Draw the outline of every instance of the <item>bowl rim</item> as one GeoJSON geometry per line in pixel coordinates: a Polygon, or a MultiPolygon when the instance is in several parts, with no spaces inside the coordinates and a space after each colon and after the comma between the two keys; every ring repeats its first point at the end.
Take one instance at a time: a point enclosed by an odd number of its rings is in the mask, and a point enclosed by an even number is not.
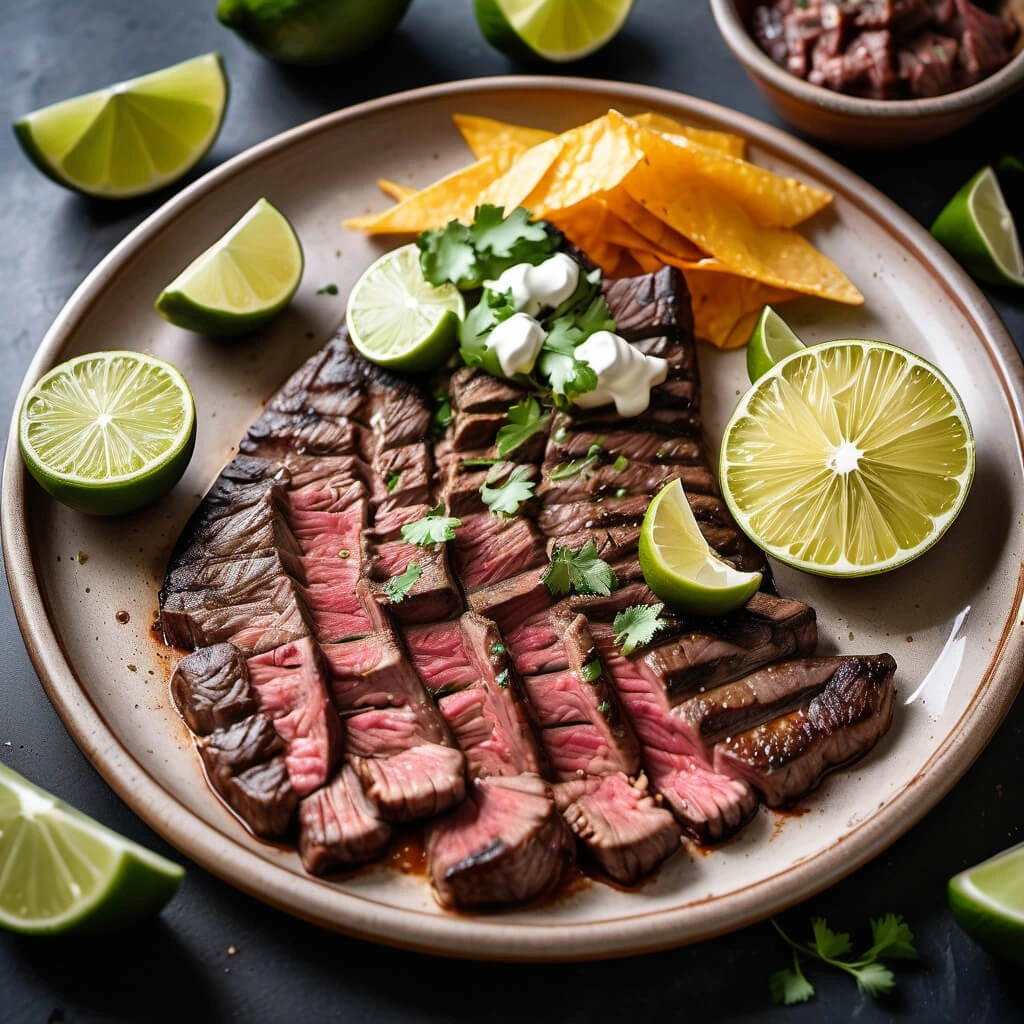
{"type": "Polygon", "coordinates": [[[852,96],[815,85],[790,73],[775,63],[756,43],[739,12],[736,0],[710,0],[712,14],[723,39],[733,54],[750,73],[767,80],[777,88],[820,109],[863,119],[890,119],[899,121],[947,115],[975,107],[983,108],[990,106],[1024,86],[1024,48],[1020,49],[1005,66],[977,83],[941,96],[904,100],[886,100],[852,96]]]}

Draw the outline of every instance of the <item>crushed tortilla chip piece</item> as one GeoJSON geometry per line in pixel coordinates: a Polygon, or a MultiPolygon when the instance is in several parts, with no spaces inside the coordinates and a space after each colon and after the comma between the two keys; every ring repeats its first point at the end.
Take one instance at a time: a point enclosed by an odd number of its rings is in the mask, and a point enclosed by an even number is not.
{"type": "Polygon", "coordinates": [[[694,332],[696,336],[721,348],[734,348],[746,344],[758,316],[765,305],[775,305],[798,296],[794,291],[764,284],[760,282],[713,271],[686,269],[684,274],[690,292],[694,316],[694,332]]]}
{"type": "Polygon", "coordinates": [[[397,202],[401,202],[416,194],[418,190],[410,186],[406,186],[388,179],[382,178],[378,178],[377,184],[381,191],[390,198],[397,202]]]}
{"type": "Polygon", "coordinates": [[[500,155],[510,149],[522,152],[554,137],[555,133],[545,130],[511,124],[479,116],[460,114],[454,114],[453,120],[476,159],[481,159],[487,156],[500,155]]]}
{"type": "Polygon", "coordinates": [[[668,135],[678,135],[709,148],[717,150],[740,159],[745,159],[746,149],[746,140],[740,136],[729,133],[686,125],[667,116],[649,112],[636,115],[632,119],[645,126],[668,135]]]}
{"type": "Polygon", "coordinates": [[[441,226],[453,219],[471,221],[481,193],[507,169],[494,157],[487,157],[450,174],[382,213],[349,219],[344,222],[345,226],[373,233],[404,233],[419,232],[441,226]]]}

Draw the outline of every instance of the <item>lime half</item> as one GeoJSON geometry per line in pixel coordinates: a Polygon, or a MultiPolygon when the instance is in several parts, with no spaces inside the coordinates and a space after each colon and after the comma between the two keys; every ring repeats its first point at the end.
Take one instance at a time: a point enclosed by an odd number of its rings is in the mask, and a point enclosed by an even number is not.
{"type": "Polygon", "coordinates": [[[712,615],[725,613],[746,602],[758,588],[762,579],[761,574],[738,571],[715,554],[701,533],[678,477],[665,486],[654,498],[644,517],[639,543],[639,561],[646,583],[656,595],[676,610],[689,613],[712,615]]]}
{"type": "Polygon", "coordinates": [[[263,197],[223,236],[182,271],[160,294],[154,305],[160,314],[176,326],[213,336],[233,336],[249,332],[262,326],[288,304],[300,284],[304,266],[301,244],[288,219],[263,197]]]}
{"type": "Polygon", "coordinates": [[[19,412],[19,445],[28,470],[44,489],[70,507],[93,514],[115,514],[129,512],[162,497],[181,477],[191,457],[195,440],[195,410],[192,395],[184,378],[172,365],[145,354],[128,351],[107,351],[78,356],[52,369],[28,392],[19,412]]]}
{"type": "Polygon", "coordinates": [[[0,763],[0,927],[32,935],[80,930],[97,931],[121,926],[157,913],[174,894],[184,876],[184,869],[95,822],[0,763]]]}
{"type": "Polygon", "coordinates": [[[1024,842],[959,874],[950,880],[948,888],[949,904],[955,917],[964,930],[992,953],[1024,964],[1024,842]]]}
{"type": "Polygon", "coordinates": [[[633,0],[500,0],[474,0],[474,8],[479,27],[489,43],[507,56],[517,59],[535,60],[539,58],[551,62],[568,62],[580,59],[602,48],[619,32],[631,9],[633,0]]]}
{"type": "Polygon", "coordinates": [[[783,359],[751,387],[739,404],[725,430],[721,452],[720,481],[724,497],[740,527],[769,554],[796,568],[828,576],[861,576],[890,570],[923,553],[941,537],[963,506],[975,469],[974,438],[962,401],[948,380],[932,365],[906,350],[875,341],[841,340],[805,348],[783,359]]]}
{"type": "Polygon", "coordinates": [[[455,349],[459,324],[465,313],[464,300],[459,289],[449,283],[436,288],[424,279],[419,262],[419,250],[414,242],[384,254],[367,269],[356,283],[349,297],[346,321],[353,345],[361,354],[374,363],[402,371],[417,372],[433,369],[443,364],[455,349]]]}
{"type": "Polygon", "coordinates": [[[971,274],[986,282],[1024,287],[1024,257],[1014,222],[992,168],[987,166],[974,175],[953,197],[934,222],[931,232],[971,274]]]}
{"type": "Polygon", "coordinates": [[[203,157],[215,140],[220,129],[228,97],[228,83],[220,56],[213,52],[156,72],[37,110],[18,120],[12,127],[25,152],[42,171],[62,185],[95,197],[122,198],[149,193],[182,177],[203,157]]]}
{"type": "Polygon", "coordinates": [[[778,362],[787,356],[806,347],[781,316],[770,306],[766,304],[748,342],[746,362],[749,380],[754,383],[778,362]]]}

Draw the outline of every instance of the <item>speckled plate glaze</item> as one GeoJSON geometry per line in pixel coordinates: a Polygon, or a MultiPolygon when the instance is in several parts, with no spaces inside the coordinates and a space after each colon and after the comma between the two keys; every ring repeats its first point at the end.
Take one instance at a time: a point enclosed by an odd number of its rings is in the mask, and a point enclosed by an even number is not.
{"type": "MultiPolygon", "coordinates": [[[[248,893],[323,926],[397,945],[468,958],[561,959],[632,954],[720,934],[771,914],[830,885],[884,849],[942,798],[987,743],[1020,688],[1022,664],[1022,366],[1010,338],[977,288],[915,222],[861,180],[777,129],[696,99],[648,88],[564,78],[489,78],[414,91],[340,111],[278,136],[236,157],[178,194],[123,241],[80,286],[48,332],[26,376],[25,389],[57,361],[90,350],[121,347],[151,352],[180,366],[195,392],[199,415],[197,453],[182,483],[156,507],[121,520],[88,519],[54,503],[26,477],[15,443],[8,443],[3,485],[3,541],[12,593],[26,643],[47,692],[80,747],[125,802],[186,855],[248,893]],[[804,802],[806,814],[782,818],[763,809],[737,840],[705,856],[684,849],[635,893],[592,882],[548,905],[487,916],[448,915],[436,906],[423,878],[379,865],[334,882],[306,876],[293,851],[254,841],[207,788],[188,734],[170,704],[167,682],[174,658],[152,631],[158,588],[169,550],[189,514],[268,395],[301,360],[325,341],[342,317],[345,294],[380,246],[341,229],[341,218],[385,206],[374,184],[379,175],[419,185],[468,160],[450,115],[463,111],[560,130],[593,117],[611,106],[630,113],[648,109],[747,136],[755,161],[834,191],[836,204],[806,229],[815,243],[843,265],[868,298],[859,311],[804,299],[786,309],[796,328],[810,342],[836,337],[873,337],[904,345],[939,364],[961,392],[977,435],[979,471],[965,510],[941,543],[914,564],[880,578],[838,583],[779,569],[779,588],[816,606],[824,651],[895,654],[900,704],[892,730],[866,760],[829,780],[804,802]],[[151,307],[161,287],[262,195],[290,216],[308,258],[303,285],[290,308],[261,339],[224,346],[164,324],[151,307]],[[316,291],[331,281],[340,287],[336,298],[316,291]]],[[[746,381],[742,352],[724,354],[701,348],[707,425],[714,443],[746,381]]]]}

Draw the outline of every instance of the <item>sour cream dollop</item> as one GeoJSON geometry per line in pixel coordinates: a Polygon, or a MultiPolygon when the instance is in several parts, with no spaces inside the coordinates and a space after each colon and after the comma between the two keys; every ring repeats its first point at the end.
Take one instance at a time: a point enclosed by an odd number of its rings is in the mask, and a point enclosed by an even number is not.
{"type": "Polygon", "coordinates": [[[497,324],[486,338],[486,347],[495,351],[503,374],[510,377],[520,373],[528,373],[532,370],[545,339],[546,332],[541,325],[533,316],[520,312],[497,324]]]}
{"type": "Polygon", "coordinates": [[[576,358],[589,364],[597,374],[598,383],[596,388],[575,398],[573,403],[584,408],[592,408],[613,402],[621,417],[637,416],[649,408],[651,388],[666,379],[668,364],[665,359],[645,355],[619,335],[609,331],[598,331],[588,337],[575,351],[576,358]]]}
{"type": "Polygon", "coordinates": [[[535,316],[544,308],[557,307],[574,293],[579,283],[580,266],[572,257],[564,253],[557,253],[537,266],[526,263],[517,264],[504,271],[496,280],[484,282],[487,288],[499,292],[511,292],[516,310],[535,316]]]}

